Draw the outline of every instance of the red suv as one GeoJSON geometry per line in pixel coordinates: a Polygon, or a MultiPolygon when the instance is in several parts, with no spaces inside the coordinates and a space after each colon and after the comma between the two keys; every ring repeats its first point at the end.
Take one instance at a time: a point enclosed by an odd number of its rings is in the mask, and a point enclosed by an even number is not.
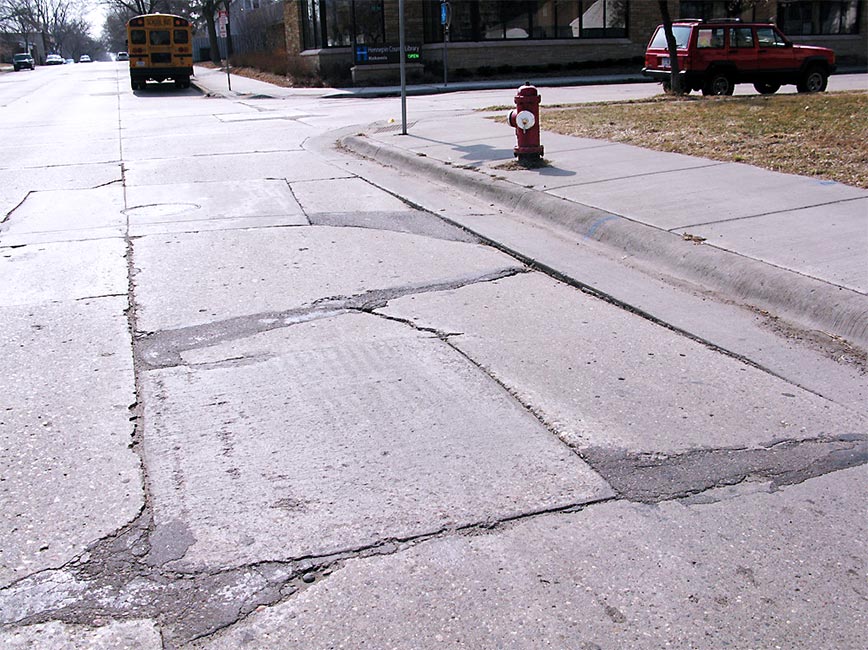
{"type": "MultiPolygon", "coordinates": [[[[736,19],[714,20],[706,21],[690,19],[673,22],[673,32],[677,45],[680,77],[684,91],[700,90],[707,95],[732,95],[736,83],[752,83],[757,91],[763,94],[775,93],[783,84],[795,84],[799,92],[818,92],[826,89],[828,77],[835,69],[835,53],[827,48],[792,44],[774,25],[766,23],[744,23],[736,19]]],[[[667,47],[664,29],[661,24],[656,30],[646,50],[643,74],[658,80],[668,89],[670,82],[670,54],[667,47]]]]}

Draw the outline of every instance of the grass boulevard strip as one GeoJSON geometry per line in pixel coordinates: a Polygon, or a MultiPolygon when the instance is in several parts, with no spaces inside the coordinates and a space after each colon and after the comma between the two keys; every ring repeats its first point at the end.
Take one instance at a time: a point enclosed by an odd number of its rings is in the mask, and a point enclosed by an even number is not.
{"type": "Polygon", "coordinates": [[[620,142],[656,150],[679,153],[728,162],[740,162],[775,171],[813,177],[868,189],[868,91],[828,93],[733,97],[661,96],[646,100],[575,105],[542,106],[541,123],[543,129],[567,135],[620,142]]]}

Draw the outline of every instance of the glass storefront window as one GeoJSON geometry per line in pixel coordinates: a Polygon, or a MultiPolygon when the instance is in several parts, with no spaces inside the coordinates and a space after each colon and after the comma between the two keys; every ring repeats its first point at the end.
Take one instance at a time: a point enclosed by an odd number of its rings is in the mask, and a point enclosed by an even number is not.
{"type": "Polygon", "coordinates": [[[361,44],[382,43],[386,42],[384,15],[384,0],[300,0],[300,9],[302,24],[302,35],[305,49],[318,49],[324,47],[349,47],[356,43],[361,44]]]}
{"type": "Polygon", "coordinates": [[[859,0],[800,0],[786,1],[782,0],[778,6],[778,23],[784,33],[792,35],[820,35],[853,34],[859,33],[859,0]]]}
{"type": "Polygon", "coordinates": [[[355,25],[356,43],[361,44],[381,44],[385,42],[384,25],[384,9],[382,0],[366,2],[361,2],[357,0],[354,4],[354,19],[355,25]]]}
{"type": "MultiPolygon", "coordinates": [[[[450,40],[468,42],[516,39],[593,38],[621,38],[627,35],[628,0],[453,0],[450,40]]],[[[424,21],[425,29],[425,42],[439,42],[443,40],[443,31],[439,23],[440,9],[440,0],[426,0],[424,21]]]]}

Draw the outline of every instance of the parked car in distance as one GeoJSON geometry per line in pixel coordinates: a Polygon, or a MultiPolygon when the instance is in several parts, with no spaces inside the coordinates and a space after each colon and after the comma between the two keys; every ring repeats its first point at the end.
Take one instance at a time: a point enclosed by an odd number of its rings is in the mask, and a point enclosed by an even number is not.
{"type": "MultiPolygon", "coordinates": [[[[826,90],[828,77],[836,69],[835,53],[827,48],[795,44],[787,39],[775,25],[767,23],[748,23],[735,19],[689,19],[674,22],[672,28],[676,43],[681,86],[685,91],[700,90],[706,95],[731,95],[737,83],[752,83],[757,92],[764,94],[775,93],[784,84],[795,84],[799,92],[817,92],[826,90]]],[[[664,29],[660,24],[652,37],[646,50],[643,74],[663,83],[667,91],[671,82],[671,62],[664,29]]]]}
{"type": "Polygon", "coordinates": [[[79,63],[87,63],[92,62],[92,60],[90,56],[86,54],[82,54],[79,59],[79,63]]]}
{"type": "Polygon", "coordinates": [[[117,61],[127,61],[129,60],[129,56],[128,52],[124,51],[121,51],[117,53],[116,58],[117,61]]]}
{"type": "Polygon", "coordinates": [[[64,65],[64,58],[57,54],[49,54],[46,58],[45,65],[64,65]]]}
{"type": "Polygon", "coordinates": [[[28,68],[31,70],[35,70],[35,63],[33,57],[27,53],[18,53],[13,55],[13,66],[15,71],[19,71],[23,68],[28,68]]]}
{"type": "Polygon", "coordinates": [[[70,58],[68,58],[64,60],[64,64],[72,64],[75,62],[74,59],[70,58]]]}

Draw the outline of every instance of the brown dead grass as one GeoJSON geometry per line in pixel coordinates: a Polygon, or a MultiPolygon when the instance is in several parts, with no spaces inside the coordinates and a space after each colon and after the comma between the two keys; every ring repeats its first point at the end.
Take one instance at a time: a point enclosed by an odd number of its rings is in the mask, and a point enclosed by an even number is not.
{"type": "Polygon", "coordinates": [[[868,189],[868,92],[851,92],[717,98],[689,97],[685,98],[663,97],[639,101],[543,108],[541,123],[544,129],[568,135],[626,143],[657,150],[675,152],[728,162],[740,162],[776,171],[820,178],[868,189]]]}

